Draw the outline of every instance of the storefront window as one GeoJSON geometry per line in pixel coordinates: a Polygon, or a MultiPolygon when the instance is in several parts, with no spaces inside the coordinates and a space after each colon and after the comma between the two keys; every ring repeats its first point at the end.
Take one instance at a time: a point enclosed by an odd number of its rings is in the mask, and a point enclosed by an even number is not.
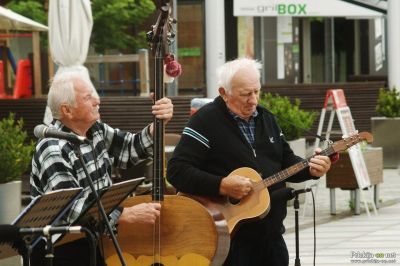
{"type": "Polygon", "coordinates": [[[205,87],[205,55],[204,42],[205,44],[204,35],[204,1],[178,1],[178,53],[179,61],[183,68],[183,73],[179,78],[179,94],[186,94],[199,93],[197,91],[205,87]]]}

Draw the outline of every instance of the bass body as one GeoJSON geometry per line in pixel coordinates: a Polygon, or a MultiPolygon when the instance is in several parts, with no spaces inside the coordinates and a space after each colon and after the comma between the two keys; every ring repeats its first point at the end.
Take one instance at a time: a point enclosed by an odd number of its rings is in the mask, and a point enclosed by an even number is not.
{"type": "MultiPolygon", "coordinates": [[[[214,220],[206,208],[196,201],[186,197],[173,195],[165,195],[163,201],[160,202],[162,206],[159,221],[155,223],[157,226],[146,224],[140,224],[130,225],[122,224],[118,226],[118,234],[117,238],[127,265],[139,265],[143,266],[158,265],[170,266],[181,265],[221,265],[226,258],[229,247],[229,234],[225,223],[216,223],[220,226],[218,228],[214,220]],[[160,243],[153,243],[157,241],[160,243]]],[[[119,265],[119,260],[116,254],[111,239],[103,237],[104,253],[107,265],[119,265]]],[[[129,198],[123,202],[123,206],[127,207],[143,203],[153,202],[151,196],[138,196],[129,198]]]]}

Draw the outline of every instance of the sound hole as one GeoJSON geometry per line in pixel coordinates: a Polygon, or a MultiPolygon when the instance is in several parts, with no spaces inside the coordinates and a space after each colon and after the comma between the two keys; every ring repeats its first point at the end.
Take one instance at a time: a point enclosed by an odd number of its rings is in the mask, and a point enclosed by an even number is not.
{"type": "Polygon", "coordinates": [[[165,266],[161,263],[154,263],[156,264],[151,264],[151,266],[165,266]]]}
{"type": "Polygon", "coordinates": [[[234,205],[238,205],[240,202],[240,200],[232,198],[229,197],[228,200],[230,204],[234,205]]]}

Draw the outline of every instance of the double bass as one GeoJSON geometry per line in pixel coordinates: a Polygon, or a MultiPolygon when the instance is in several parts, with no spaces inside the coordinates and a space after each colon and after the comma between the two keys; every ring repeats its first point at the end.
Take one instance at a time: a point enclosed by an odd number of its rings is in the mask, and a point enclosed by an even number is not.
{"type": "MultiPolygon", "coordinates": [[[[122,224],[118,226],[118,234],[117,238],[125,261],[127,265],[157,266],[194,265],[221,265],[225,259],[229,248],[229,236],[226,224],[218,213],[212,213],[201,204],[194,200],[187,197],[175,195],[164,195],[164,125],[162,120],[154,118],[154,128],[153,143],[154,147],[152,191],[151,195],[135,196],[127,199],[121,204],[124,208],[142,203],[157,202],[161,204],[160,216],[153,225],[143,224],[122,224]]],[[[156,23],[147,35],[154,58],[154,90],[154,101],[164,98],[164,86],[163,77],[165,57],[169,55],[168,49],[172,36],[171,32],[173,20],[170,18],[171,8],[169,1],[163,0],[159,5],[159,14],[156,23]]],[[[107,265],[121,265],[110,238],[103,237],[104,254],[107,265]]]]}

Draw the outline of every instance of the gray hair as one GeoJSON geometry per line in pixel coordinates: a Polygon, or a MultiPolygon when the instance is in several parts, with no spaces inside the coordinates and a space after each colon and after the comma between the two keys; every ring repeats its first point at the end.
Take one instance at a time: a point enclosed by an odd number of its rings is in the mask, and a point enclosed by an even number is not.
{"type": "Polygon", "coordinates": [[[97,93],[91,81],[88,73],[86,68],[83,67],[67,69],[56,74],[52,80],[51,83],[47,99],[47,104],[51,110],[52,116],[56,119],[62,119],[61,105],[66,104],[72,106],[76,106],[75,89],[76,81],[80,80],[84,82],[92,88],[96,96],[98,97],[97,93]]]}
{"type": "Polygon", "coordinates": [[[225,90],[229,93],[231,93],[231,85],[232,79],[234,76],[240,69],[247,68],[253,69],[258,75],[260,79],[260,70],[262,69],[262,65],[260,62],[253,59],[247,58],[240,58],[233,60],[225,63],[225,64],[221,66],[217,69],[218,87],[221,88],[219,87],[225,88],[225,90]]]}

